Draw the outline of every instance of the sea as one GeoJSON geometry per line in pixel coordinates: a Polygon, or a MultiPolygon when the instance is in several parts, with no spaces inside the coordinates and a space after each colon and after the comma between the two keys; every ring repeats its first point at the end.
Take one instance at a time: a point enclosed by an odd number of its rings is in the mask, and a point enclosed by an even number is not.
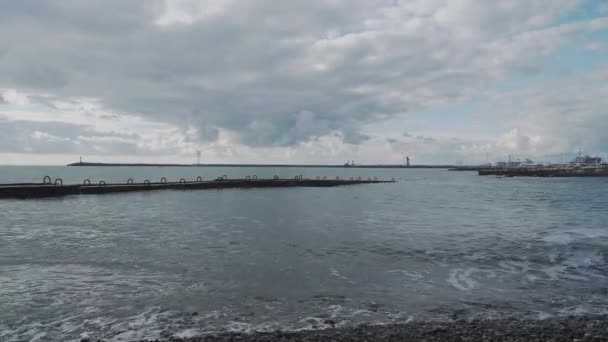
{"type": "Polygon", "coordinates": [[[255,175],[259,178],[325,177],[373,177],[398,180],[394,183],[318,188],[245,189],[147,192],[123,194],[67,196],[63,198],[28,200],[0,200],[0,341],[79,341],[84,338],[117,341],[195,336],[225,332],[321,329],[366,323],[377,324],[412,321],[509,318],[544,319],[553,317],[608,314],[608,178],[504,178],[436,169],[146,167],[1,167],[0,183],[41,182],[44,176],[63,179],[64,184],[91,181],[117,182],[168,179],[212,179],[222,175],[235,178],[255,175]]]}

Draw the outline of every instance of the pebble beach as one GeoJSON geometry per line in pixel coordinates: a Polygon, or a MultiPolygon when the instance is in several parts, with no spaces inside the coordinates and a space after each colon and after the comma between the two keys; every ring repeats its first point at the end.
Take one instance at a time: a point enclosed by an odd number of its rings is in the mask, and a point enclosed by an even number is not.
{"type": "Polygon", "coordinates": [[[237,341],[246,342],[316,342],[327,341],[338,342],[405,341],[436,342],[451,341],[455,342],[476,341],[493,341],[516,342],[532,341],[559,342],[608,341],[608,317],[570,317],[557,319],[539,320],[517,320],[513,319],[491,320],[461,320],[446,322],[413,322],[383,325],[369,325],[365,324],[351,327],[309,331],[287,332],[282,331],[258,333],[230,333],[192,338],[171,338],[164,340],[144,341],[148,342],[233,342],[237,341]]]}

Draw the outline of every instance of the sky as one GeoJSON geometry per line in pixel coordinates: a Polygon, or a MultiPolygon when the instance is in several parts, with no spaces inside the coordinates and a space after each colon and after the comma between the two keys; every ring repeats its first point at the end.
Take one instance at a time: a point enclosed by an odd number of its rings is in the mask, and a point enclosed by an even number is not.
{"type": "Polygon", "coordinates": [[[34,0],[0,1],[0,164],[39,165],[67,164],[81,157],[86,161],[195,163],[198,150],[203,163],[300,163],[341,164],[351,159],[360,164],[402,163],[408,155],[414,164],[470,164],[529,158],[544,162],[562,162],[580,152],[608,157],[608,2],[604,0],[301,0],[279,1],[247,0],[34,0]]]}

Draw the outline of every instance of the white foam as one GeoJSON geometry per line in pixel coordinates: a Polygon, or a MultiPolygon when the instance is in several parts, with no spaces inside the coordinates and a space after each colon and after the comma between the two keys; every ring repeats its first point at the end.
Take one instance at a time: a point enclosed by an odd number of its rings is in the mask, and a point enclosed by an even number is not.
{"type": "Polygon", "coordinates": [[[575,268],[582,267],[586,267],[600,265],[604,264],[603,256],[597,253],[582,252],[578,254],[572,255],[564,261],[564,264],[575,268]]]}
{"type": "Polygon", "coordinates": [[[301,319],[298,323],[304,326],[301,327],[293,330],[297,331],[318,330],[320,330],[324,328],[329,328],[329,325],[325,324],[323,319],[316,317],[307,317],[303,319],[301,319]]]}
{"type": "Polygon", "coordinates": [[[173,337],[178,338],[184,339],[197,337],[202,335],[204,332],[200,329],[193,328],[189,328],[173,334],[173,337]]]}
{"type": "Polygon", "coordinates": [[[555,244],[566,245],[571,243],[575,240],[574,239],[570,234],[566,233],[556,233],[558,234],[554,234],[543,237],[541,240],[545,242],[555,244]]]}
{"type": "Polygon", "coordinates": [[[337,269],[333,268],[330,269],[330,274],[335,277],[341,279],[345,280],[351,283],[354,283],[351,279],[341,274],[337,269]]]}
{"type": "Polygon", "coordinates": [[[344,309],[341,305],[332,305],[328,307],[328,311],[330,314],[331,318],[334,318],[338,316],[344,309]]]}
{"type": "Polygon", "coordinates": [[[372,314],[373,313],[369,310],[365,309],[360,309],[353,311],[351,315],[353,316],[351,317],[362,316],[368,316],[372,314]]]}
{"type": "Polygon", "coordinates": [[[547,275],[551,280],[568,279],[573,280],[586,281],[590,279],[586,277],[572,274],[567,271],[568,267],[565,265],[553,265],[553,266],[542,268],[541,271],[547,275]]]}
{"type": "Polygon", "coordinates": [[[395,273],[402,274],[406,276],[415,281],[417,281],[423,279],[424,279],[424,275],[416,271],[411,271],[405,270],[398,269],[394,270],[389,270],[388,273],[395,273]]]}
{"type": "Polygon", "coordinates": [[[545,320],[553,317],[555,316],[551,314],[543,311],[537,311],[537,318],[541,320],[545,320]]]}
{"type": "Polygon", "coordinates": [[[529,271],[530,270],[530,266],[529,262],[523,261],[501,261],[497,264],[501,267],[501,271],[514,274],[521,273],[525,273],[529,271]]]}
{"type": "Polygon", "coordinates": [[[558,264],[553,265],[540,269],[552,280],[565,279],[581,281],[589,280],[589,278],[596,278],[605,279],[606,275],[599,270],[604,266],[604,257],[599,253],[592,251],[581,251],[568,256],[565,260],[558,264]]]}
{"type": "Polygon", "coordinates": [[[528,274],[525,276],[528,281],[533,283],[534,282],[538,281],[539,279],[539,277],[531,274],[528,274]]]}
{"type": "Polygon", "coordinates": [[[608,315],[608,308],[599,308],[595,307],[595,308],[586,307],[582,305],[578,306],[574,306],[563,308],[559,310],[560,315],[569,316],[573,315],[574,316],[589,316],[587,315],[595,316],[608,315]]]}
{"type": "Polygon", "coordinates": [[[227,326],[226,330],[230,332],[235,332],[244,333],[251,332],[252,330],[252,326],[250,323],[231,321],[227,326]]]}
{"type": "Polygon", "coordinates": [[[478,287],[478,282],[473,279],[472,276],[476,269],[472,268],[463,269],[459,268],[451,269],[449,276],[447,280],[448,283],[457,289],[463,291],[469,291],[474,289],[478,287]]]}

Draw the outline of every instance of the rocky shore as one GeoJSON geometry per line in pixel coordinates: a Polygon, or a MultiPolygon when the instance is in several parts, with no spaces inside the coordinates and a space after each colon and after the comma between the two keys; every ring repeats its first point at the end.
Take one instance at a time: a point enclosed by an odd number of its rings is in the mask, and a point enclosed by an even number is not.
{"type": "Polygon", "coordinates": [[[481,320],[467,321],[463,320],[448,322],[416,322],[382,325],[360,325],[352,327],[328,329],[324,330],[291,332],[238,333],[229,333],[191,338],[171,338],[162,342],[273,342],[277,341],[286,342],[312,342],[329,341],[333,342],[350,341],[370,342],[375,341],[414,341],[418,342],[449,341],[459,342],[472,341],[544,341],[595,342],[608,341],[608,317],[572,317],[568,318],[541,320],[481,320]]]}

